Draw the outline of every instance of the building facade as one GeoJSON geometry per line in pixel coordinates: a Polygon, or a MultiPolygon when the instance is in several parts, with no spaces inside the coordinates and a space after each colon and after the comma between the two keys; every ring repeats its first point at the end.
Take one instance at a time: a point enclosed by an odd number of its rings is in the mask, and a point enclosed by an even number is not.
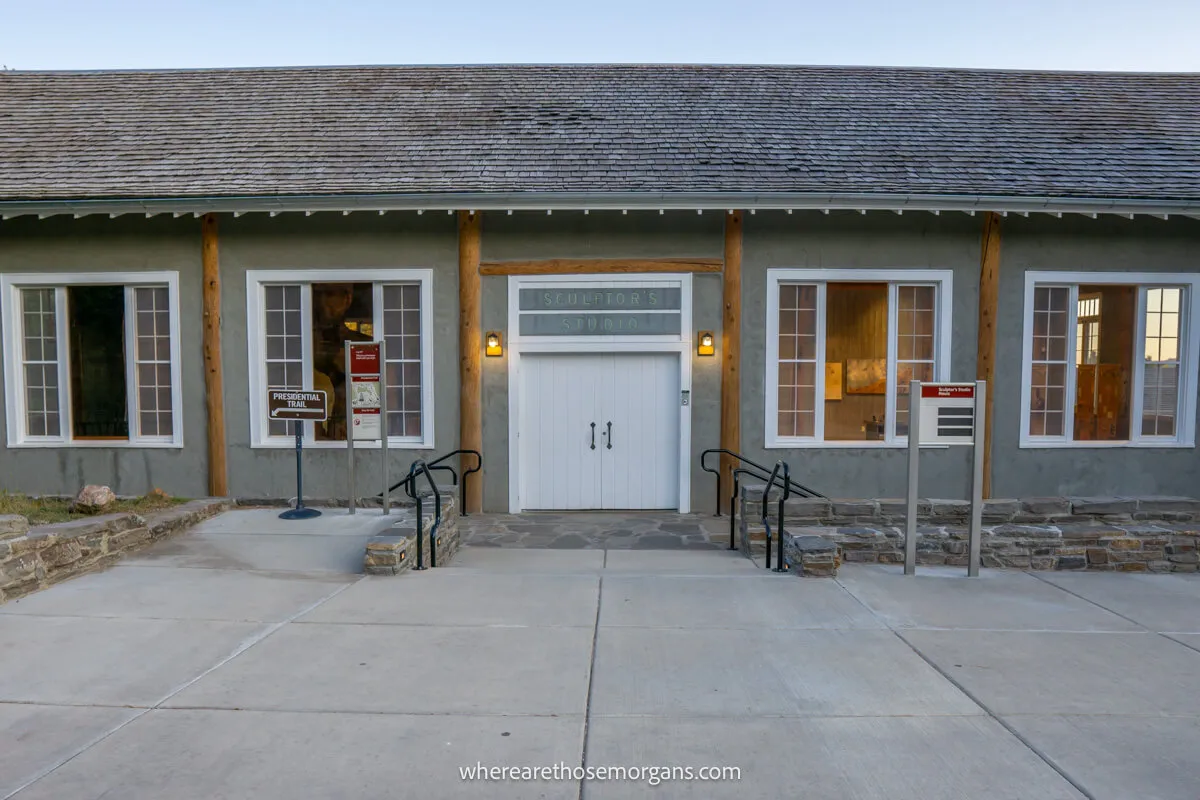
{"type": "MultiPolygon", "coordinates": [[[[306,427],[306,491],[317,498],[345,496],[344,341],[385,340],[390,471],[462,447],[481,451],[485,469],[469,504],[489,510],[648,508],[707,510],[715,504],[713,477],[700,469],[701,452],[724,447],[767,465],[784,458],[798,480],[831,497],[901,496],[906,476],[907,380],[990,381],[989,495],[1194,495],[1200,464],[1195,445],[1200,327],[1200,77],[796,68],[484,67],[0,74],[0,195],[0,315],[4,387],[0,487],[61,495],[93,482],[133,495],[157,486],[177,495],[288,498],[294,491],[294,440],[287,424],[267,419],[267,388],[320,388],[330,393],[332,420],[306,427]]],[[[926,454],[921,489],[930,496],[966,497],[970,453],[946,448],[926,454]]],[[[379,451],[365,444],[360,464],[378,465],[379,451]]]]}

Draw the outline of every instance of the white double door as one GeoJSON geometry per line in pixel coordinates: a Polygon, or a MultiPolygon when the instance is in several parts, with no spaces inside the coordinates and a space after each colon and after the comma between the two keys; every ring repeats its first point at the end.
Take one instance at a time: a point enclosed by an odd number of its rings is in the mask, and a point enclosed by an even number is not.
{"type": "Polygon", "coordinates": [[[680,413],[679,354],[642,353],[604,354],[531,354],[522,356],[521,369],[520,471],[522,508],[534,510],[567,509],[676,509],[679,503],[680,413]]]}

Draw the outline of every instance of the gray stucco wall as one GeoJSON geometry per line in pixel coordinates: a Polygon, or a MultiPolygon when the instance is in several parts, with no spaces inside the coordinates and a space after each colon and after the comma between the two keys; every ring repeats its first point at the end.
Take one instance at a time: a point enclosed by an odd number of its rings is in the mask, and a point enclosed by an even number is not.
{"type": "Polygon", "coordinates": [[[1009,217],[1003,221],[993,456],[994,496],[1099,494],[1170,495],[1200,496],[1200,451],[1194,448],[1142,448],[1025,449],[1019,448],[1022,314],[1024,283],[1026,270],[1162,272],[1200,272],[1200,221],[1174,217],[1167,221],[1150,218],[1124,219],[1110,216],[1093,220],[1078,215],[1055,219],[1047,216],[1009,217]]]}
{"type": "MultiPolygon", "coordinates": [[[[800,479],[831,496],[898,496],[905,487],[905,450],[765,450],[764,442],[765,287],[768,267],[927,268],[954,270],[952,379],[972,380],[975,369],[980,218],[958,214],[763,213],[745,216],[742,352],[742,450],[765,464],[786,457],[800,479]]],[[[437,454],[458,447],[457,252],[455,218],[444,214],[322,214],[220,216],[223,309],[223,344],[230,485],[237,495],[287,497],[295,490],[292,450],[250,449],[245,297],[247,269],[425,267],[433,269],[435,448],[437,454]]],[[[1200,271],[1200,221],[1036,216],[1004,219],[995,414],[994,496],[1083,493],[1198,494],[1200,460],[1197,449],[1019,449],[1022,296],[1025,270],[1200,271]]],[[[184,449],[99,448],[0,449],[0,488],[41,493],[72,493],[84,482],[107,483],[120,493],[139,494],[157,485],[176,495],[201,496],[208,486],[201,341],[200,235],[198,219],[129,217],[21,218],[0,222],[0,272],[176,270],[180,272],[184,449]]],[[[721,256],[723,220],[720,213],[519,213],[484,217],[483,258],[487,260],[587,257],[721,256]]],[[[508,426],[507,357],[483,360],[484,405],[485,509],[507,510],[508,426]]],[[[695,463],[702,449],[718,446],[720,419],[720,358],[699,358],[692,352],[692,510],[710,510],[713,482],[695,463]]],[[[969,472],[966,450],[941,450],[924,454],[922,494],[965,497],[969,472]]],[[[306,458],[307,492],[314,496],[344,495],[344,450],[312,450],[306,458]]],[[[709,328],[721,339],[721,276],[695,275],[692,333],[709,328]]],[[[483,328],[508,332],[506,277],[483,278],[483,328]]],[[[359,482],[374,491],[379,454],[365,453],[359,482]]],[[[392,451],[391,468],[397,473],[424,451],[392,451]]],[[[0,414],[0,441],[7,434],[0,414]]]]}
{"type": "MultiPolygon", "coordinates": [[[[542,213],[484,214],[482,252],[483,260],[566,258],[641,258],[693,256],[719,258],[723,249],[723,221],[720,213],[670,212],[663,214],[641,212],[626,214],[609,211],[588,214],[556,212],[550,217],[542,213]]],[[[508,439],[507,356],[484,360],[484,419],[483,426],[485,461],[484,508],[490,511],[508,511],[508,439]]],[[[696,462],[703,448],[718,446],[720,413],[720,358],[700,358],[692,351],[692,507],[708,507],[704,492],[711,494],[711,476],[700,471],[696,462]]],[[[720,275],[696,275],[693,282],[693,330],[713,330],[719,341],[721,313],[721,279],[720,275]]],[[[483,278],[483,330],[503,330],[508,339],[507,304],[507,277],[483,278]]]]}
{"type": "MultiPolygon", "coordinates": [[[[270,218],[260,214],[236,218],[224,214],[220,220],[220,255],[222,279],[222,346],[224,367],[230,491],[242,497],[289,497],[295,494],[294,449],[250,448],[250,399],[247,395],[248,365],[246,318],[246,270],[255,269],[421,268],[433,268],[433,299],[434,449],[390,449],[389,470],[393,476],[405,472],[412,460],[455,449],[458,441],[458,321],[457,238],[455,218],[445,214],[392,213],[382,216],[370,212],[344,216],[339,213],[319,213],[310,217],[294,214],[270,218]]],[[[305,452],[305,493],[315,497],[345,497],[347,490],[345,449],[311,449],[305,452]]],[[[381,492],[379,450],[359,450],[356,459],[359,496],[381,492]]]]}
{"type": "Polygon", "coordinates": [[[207,492],[207,455],[201,341],[201,310],[200,221],[192,218],[126,216],[115,219],[95,215],[78,220],[68,217],[38,218],[22,217],[0,222],[0,272],[178,271],[181,302],[182,389],[184,394],[183,421],[183,449],[155,449],[124,447],[8,449],[5,415],[0,413],[0,489],[49,494],[73,493],[86,483],[104,483],[120,494],[142,494],[157,486],[179,496],[204,496],[207,492]]]}
{"type": "MultiPolygon", "coordinates": [[[[765,358],[767,269],[775,268],[878,269],[896,268],[954,270],[952,308],[954,335],[951,350],[951,379],[974,380],[975,366],[980,230],[978,220],[961,214],[934,215],[842,212],[811,212],[794,214],[766,213],[745,216],[743,263],[741,445],[744,455],[769,466],[779,459],[787,460],[795,479],[831,497],[904,497],[908,452],[901,448],[809,449],[765,449],[765,358]]],[[[966,497],[969,490],[969,454],[962,448],[924,452],[921,463],[923,496],[966,497]]]]}

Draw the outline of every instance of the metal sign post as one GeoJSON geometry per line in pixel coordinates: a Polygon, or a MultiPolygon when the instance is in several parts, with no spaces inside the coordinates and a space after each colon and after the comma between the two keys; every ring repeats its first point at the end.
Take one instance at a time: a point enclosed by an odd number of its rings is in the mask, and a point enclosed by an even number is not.
{"type": "Polygon", "coordinates": [[[908,466],[908,481],[906,505],[906,525],[904,575],[915,575],[917,552],[916,538],[919,477],[920,417],[918,406],[921,389],[921,381],[911,381],[909,399],[908,466]]]}
{"type": "Polygon", "coordinates": [[[904,575],[915,575],[917,557],[916,530],[919,478],[919,451],[922,446],[970,445],[973,449],[973,461],[970,522],[968,532],[968,577],[978,577],[980,560],[983,469],[983,429],[985,413],[986,383],[924,383],[911,381],[909,394],[908,483],[906,517],[904,575]]]}
{"type": "Polygon", "coordinates": [[[279,517],[287,520],[308,519],[320,516],[321,512],[313,508],[305,507],[303,501],[302,456],[303,435],[306,421],[323,422],[328,418],[327,397],[325,391],[290,390],[268,389],[268,415],[270,419],[292,421],[295,428],[297,491],[295,508],[282,512],[279,517]]]}
{"type": "Polygon", "coordinates": [[[971,514],[970,518],[968,555],[968,577],[977,577],[979,573],[981,554],[981,527],[984,456],[985,450],[983,445],[984,423],[986,412],[986,382],[977,380],[976,385],[974,414],[975,422],[974,431],[971,514]]]}
{"type": "Polygon", "coordinates": [[[390,508],[388,469],[387,470],[386,399],[383,378],[385,351],[383,342],[347,342],[345,343],[346,385],[346,418],[348,461],[349,513],[355,513],[356,492],[354,444],[356,440],[377,440],[381,441],[383,487],[382,504],[383,514],[389,514],[390,508]]]}
{"type": "Polygon", "coordinates": [[[386,381],[386,348],[384,340],[379,340],[380,381],[379,394],[380,412],[379,410],[380,424],[382,490],[382,513],[387,516],[390,512],[390,485],[388,465],[388,444],[389,430],[386,381]]]}

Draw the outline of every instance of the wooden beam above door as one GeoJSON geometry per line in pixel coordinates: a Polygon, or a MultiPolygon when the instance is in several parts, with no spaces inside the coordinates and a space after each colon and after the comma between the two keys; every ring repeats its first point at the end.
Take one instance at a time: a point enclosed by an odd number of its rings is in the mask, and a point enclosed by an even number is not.
{"type": "Polygon", "coordinates": [[[724,260],[717,258],[678,258],[632,259],[594,258],[590,259],[556,259],[481,262],[478,274],[485,276],[528,275],[656,273],[721,273],[724,260]]]}

